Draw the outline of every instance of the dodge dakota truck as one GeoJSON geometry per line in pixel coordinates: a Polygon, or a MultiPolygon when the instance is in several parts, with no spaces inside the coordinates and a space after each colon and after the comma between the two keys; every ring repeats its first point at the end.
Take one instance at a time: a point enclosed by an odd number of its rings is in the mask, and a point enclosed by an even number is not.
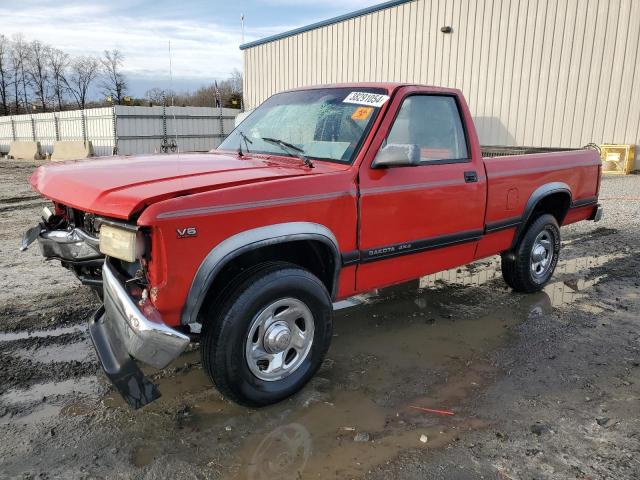
{"type": "Polygon", "coordinates": [[[598,201],[601,163],[597,151],[579,150],[484,159],[467,103],[459,90],[407,84],[358,83],[305,88],[275,94],[253,111],[213,152],[102,158],[40,166],[29,180],[34,189],[52,202],[37,225],[24,235],[22,249],[37,239],[44,257],[58,260],[103,297],[103,306],[90,321],[89,332],[103,370],[131,406],[140,407],[160,396],[157,388],[141,370],[139,363],[162,369],[179,356],[191,342],[199,342],[204,370],[224,396],[243,405],[261,406],[277,402],[300,390],[319,368],[331,341],[333,301],[500,254],[503,279],[516,292],[536,292],[548,282],[558,262],[561,226],[584,220],[598,220],[603,213],[598,201]]]}

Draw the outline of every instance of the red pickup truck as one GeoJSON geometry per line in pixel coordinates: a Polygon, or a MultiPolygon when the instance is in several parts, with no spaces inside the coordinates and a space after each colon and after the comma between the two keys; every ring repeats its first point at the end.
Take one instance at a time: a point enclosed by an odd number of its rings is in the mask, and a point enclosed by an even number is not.
{"type": "Polygon", "coordinates": [[[84,282],[103,293],[104,305],[90,323],[90,334],[105,372],[133,408],[146,404],[160,395],[155,386],[143,375],[136,361],[161,369],[181,354],[190,342],[199,340],[204,368],[221,393],[237,402],[254,407],[274,403],[298,391],[319,367],[332,338],[332,302],[362,292],[409,280],[501,253],[503,278],[516,292],[540,291],[554,272],[560,249],[560,226],[583,220],[598,220],[603,212],[597,202],[601,164],[597,151],[584,150],[483,159],[469,109],[459,90],[404,84],[361,83],[299,89],[273,95],[247,117],[216,150],[207,153],[105,158],[38,167],[31,179],[32,187],[54,203],[43,212],[42,221],[24,235],[23,248],[37,239],[45,258],[58,258],[84,282]]]}

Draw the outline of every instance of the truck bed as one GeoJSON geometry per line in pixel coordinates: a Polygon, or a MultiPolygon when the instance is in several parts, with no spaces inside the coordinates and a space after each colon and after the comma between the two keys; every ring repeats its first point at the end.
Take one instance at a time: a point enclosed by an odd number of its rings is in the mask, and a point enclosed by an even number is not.
{"type": "Polygon", "coordinates": [[[571,150],[546,153],[540,153],[483,158],[487,181],[487,202],[485,218],[485,227],[487,235],[480,241],[477,252],[477,258],[510,248],[518,229],[526,223],[529,215],[528,206],[536,196],[536,191],[542,187],[570,193],[569,210],[560,223],[565,225],[590,218],[596,208],[601,164],[599,154],[593,150],[571,150]]]}
{"type": "Polygon", "coordinates": [[[601,164],[598,153],[594,149],[557,152],[487,158],[483,159],[488,181],[486,223],[494,222],[522,215],[527,201],[539,186],[551,183],[559,183],[567,185],[571,194],[571,207],[590,200],[595,204],[600,176],[599,171],[601,164]]]}

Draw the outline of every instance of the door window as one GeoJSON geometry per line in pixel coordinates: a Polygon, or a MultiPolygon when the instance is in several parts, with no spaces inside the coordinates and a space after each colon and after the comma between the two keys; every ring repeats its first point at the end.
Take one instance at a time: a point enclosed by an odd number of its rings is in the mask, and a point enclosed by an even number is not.
{"type": "Polygon", "coordinates": [[[448,161],[467,160],[469,156],[465,134],[459,111],[454,97],[438,95],[413,95],[405,98],[386,140],[387,144],[415,145],[419,148],[421,161],[427,163],[431,162],[440,163],[448,161]]]}

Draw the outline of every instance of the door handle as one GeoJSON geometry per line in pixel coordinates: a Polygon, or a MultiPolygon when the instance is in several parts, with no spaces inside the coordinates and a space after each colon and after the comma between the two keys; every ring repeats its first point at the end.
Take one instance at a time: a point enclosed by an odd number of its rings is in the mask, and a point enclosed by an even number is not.
{"type": "Polygon", "coordinates": [[[466,183],[473,183],[478,181],[478,179],[477,172],[473,171],[467,171],[465,172],[464,173],[464,179],[466,183]]]}

